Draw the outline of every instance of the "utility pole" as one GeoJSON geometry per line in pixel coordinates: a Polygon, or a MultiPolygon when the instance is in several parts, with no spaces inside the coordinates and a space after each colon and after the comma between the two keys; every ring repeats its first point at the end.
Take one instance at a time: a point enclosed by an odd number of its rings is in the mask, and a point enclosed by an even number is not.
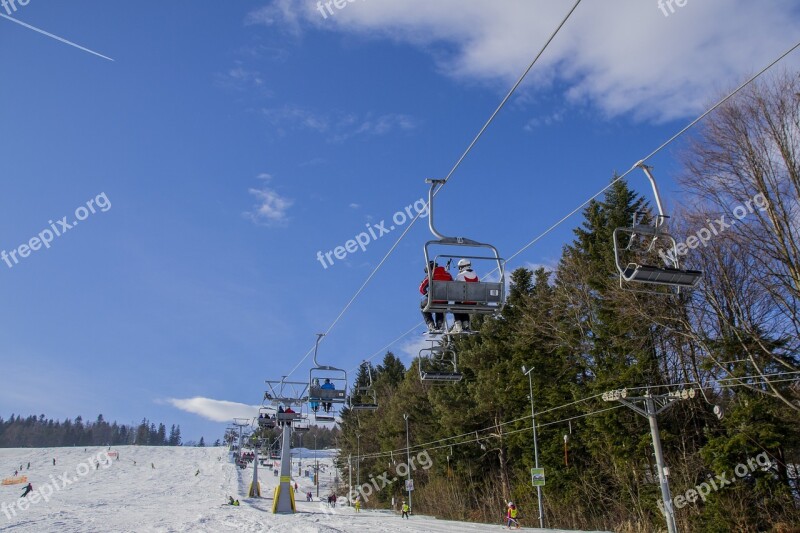
{"type": "MultiPolygon", "coordinates": [[[[535,464],[535,468],[539,469],[538,443],[537,436],[537,430],[535,420],[534,399],[532,385],[532,376],[531,374],[534,368],[527,370],[523,364],[522,370],[523,374],[529,376],[529,385],[533,433],[534,448],[535,464]]],[[[537,485],[537,489],[538,507],[540,528],[544,528],[543,521],[543,510],[542,487],[537,485]]]]}
{"type": "Polygon", "coordinates": [[[409,428],[408,422],[409,416],[408,414],[404,414],[403,416],[405,420],[407,441],[407,462],[406,466],[407,474],[407,487],[408,497],[409,513],[413,512],[412,511],[412,492],[410,483],[411,479],[410,465],[411,465],[410,459],[409,428]]]}
{"type": "Polygon", "coordinates": [[[352,505],[350,498],[351,497],[353,493],[352,482],[352,454],[348,454],[348,473],[349,481],[348,486],[349,484],[348,499],[348,505],[352,505]]]}
{"type": "Polygon", "coordinates": [[[360,489],[361,488],[360,479],[360,464],[361,460],[360,453],[360,433],[356,433],[357,439],[357,468],[356,466],[357,472],[357,485],[360,489]]]}
{"type": "MultiPolygon", "coordinates": [[[[253,446],[254,450],[253,475],[250,487],[248,493],[248,497],[253,498],[261,498],[261,492],[260,485],[258,479],[258,468],[259,456],[258,458],[259,445],[253,446]]],[[[257,444],[257,440],[256,442],[253,444],[257,444]]]]}
{"type": "Polygon", "coordinates": [[[663,502],[663,510],[669,533],[678,533],[675,520],[668,480],[668,470],[665,464],[657,421],[657,415],[669,408],[674,401],[695,398],[695,389],[683,389],[660,395],[651,395],[648,389],[643,397],[629,397],[627,389],[620,389],[603,393],[602,398],[606,402],[617,401],[630,408],[635,412],[647,418],[649,422],[663,502]],[[640,402],[641,406],[635,404],[640,402]]]}
{"type": "Polygon", "coordinates": [[[316,487],[316,497],[319,498],[319,469],[317,455],[317,436],[315,433],[314,438],[314,449],[315,471],[314,480],[316,487]]]}

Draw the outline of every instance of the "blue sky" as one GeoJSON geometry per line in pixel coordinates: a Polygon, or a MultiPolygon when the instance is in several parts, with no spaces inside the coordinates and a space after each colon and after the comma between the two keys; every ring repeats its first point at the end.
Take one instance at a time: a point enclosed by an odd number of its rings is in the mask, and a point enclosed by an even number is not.
{"type": "MultiPolygon", "coordinates": [[[[0,415],[44,413],[52,417],[97,416],[134,423],[143,417],[181,425],[186,439],[220,437],[225,421],[259,403],[266,379],[278,379],[292,369],[333,321],[406,225],[323,269],[318,257],[384,220],[428,194],[424,179],[444,176],[572,3],[540,1],[364,0],[321,14],[315,1],[242,2],[170,1],[157,4],[32,0],[7,15],[114,59],[113,63],[0,17],[0,43],[4,57],[0,85],[0,250],[14,251],[90,200],[103,207],[50,243],[9,265],[0,261],[0,338],[4,383],[0,391],[0,415]]],[[[581,5],[528,79],[436,200],[440,230],[493,243],[507,257],[606,184],[614,171],[624,172],[725,92],[799,41],[800,11],[793,1],[690,0],[673,11],[659,9],[657,0],[617,0],[581,5]]],[[[417,288],[423,269],[422,245],[431,235],[421,222],[408,235],[320,346],[320,362],[351,370],[419,321],[417,288]]],[[[579,218],[573,218],[508,265],[554,265],[579,218]]],[[[670,206],[681,202],[670,176],[678,167],[676,143],[652,160],[670,206]]],[[[414,333],[393,347],[408,362],[420,337],[414,333]]],[[[307,380],[308,361],[291,377],[307,380]]],[[[797,68],[797,54],[781,65],[797,68]]],[[[633,185],[648,194],[643,178],[633,185]]]]}

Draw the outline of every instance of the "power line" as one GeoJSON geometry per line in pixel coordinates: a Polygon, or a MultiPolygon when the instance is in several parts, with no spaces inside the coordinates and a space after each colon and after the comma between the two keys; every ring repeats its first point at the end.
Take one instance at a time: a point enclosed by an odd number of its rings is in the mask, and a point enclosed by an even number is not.
{"type": "MultiPolygon", "coordinates": [[[[573,6],[547,40],[543,46],[482,127],[448,173],[439,187],[433,194],[434,198],[447,183],[478,142],[499,113],[513,95],[576,9],[582,0],[577,0],[573,6]]],[[[421,216],[424,209],[417,213],[385,255],[350,299],[325,332],[326,335],[331,332],[342,317],[348,310],[374,277],[421,216]]],[[[312,348],[287,375],[287,377],[293,374],[313,352],[312,348]]],[[[426,207],[430,207],[426,201],[426,207]]]]}

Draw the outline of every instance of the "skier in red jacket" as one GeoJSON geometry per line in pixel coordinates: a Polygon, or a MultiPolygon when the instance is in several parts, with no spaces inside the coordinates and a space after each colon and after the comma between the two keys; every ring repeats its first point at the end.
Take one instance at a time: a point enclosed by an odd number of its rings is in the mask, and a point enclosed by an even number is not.
{"type": "MultiPolygon", "coordinates": [[[[427,332],[432,333],[442,331],[446,328],[445,313],[432,313],[423,311],[422,314],[429,331],[427,332]]],[[[440,281],[453,281],[453,278],[445,268],[440,266],[431,260],[425,270],[428,275],[429,269],[433,269],[433,280],[440,281]]],[[[421,301],[421,308],[424,309],[428,300],[427,296],[429,285],[429,277],[427,276],[421,283],[419,290],[424,297],[421,301]]],[[[444,301],[436,301],[433,303],[447,303],[444,301]]]]}

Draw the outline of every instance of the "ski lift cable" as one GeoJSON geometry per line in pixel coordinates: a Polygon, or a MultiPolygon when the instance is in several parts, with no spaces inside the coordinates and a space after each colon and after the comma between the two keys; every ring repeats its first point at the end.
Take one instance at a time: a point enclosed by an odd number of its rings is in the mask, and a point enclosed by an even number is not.
{"type": "MultiPolygon", "coordinates": [[[[642,159],[636,163],[626,172],[618,177],[567,214],[506,259],[506,264],[539,241],[615,184],[626,177],[641,164],[649,160],[675,141],[711,113],[732,98],[747,86],[761,76],[786,57],[800,47],[800,42],[797,43],[751,77],[671,137],[642,159]]],[[[412,332],[419,324],[391,343],[389,347],[412,332]]],[[[381,352],[376,352],[376,354],[365,360],[370,361],[381,352]]],[[[496,268],[486,274],[492,274],[496,268]]]]}
{"type": "MultiPolygon", "coordinates": [[[[779,372],[768,374],[762,374],[743,376],[735,376],[726,378],[714,379],[715,382],[738,381],[756,378],[793,375],[796,374],[800,374],[800,371],[785,371],[783,372],[779,372]]],[[[633,387],[628,387],[627,390],[630,391],[650,389],[663,388],[686,386],[703,386],[696,381],[695,381],[681,383],[660,385],[633,387]]]]}
{"type": "Polygon", "coordinates": [[[734,90],[711,107],[658,147],[645,157],[633,165],[630,169],[620,176],[616,178],[603,188],[561,219],[523,247],[517,252],[508,258],[507,263],[531,246],[547,235],[553,230],[607,190],[619,181],[623,179],[634,170],[638,168],[640,164],[645,163],[675,141],[714,111],[736,95],[742,90],[790,54],[800,46],[800,42],[797,43],[740,85],[734,90]]]}
{"type": "MultiPolygon", "coordinates": [[[[577,0],[573,6],[547,40],[523,73],[509,91],[450,170],[437,190],[433,192],[434,197],[441,191],[466,158],[519,87],[582,1],[577,0]]],[[[333,329],[363,291],[419,219],[424,209],[418,212],[378,264],[347,303],[325,332],[326,336],[333,329]]],[[[309,356],[313,350],[310,350],[286,376],[291,376],[309,356]]],[[[426,207],[430,207],[426,201],[426,207]]]]}
{"type": "Polygon", "coordinates": [[[424,323],[421,321],[416,324],[410,329],[398,337],[366,359],[360,364],[349,371],[349,372],[353,372],[359,369],[365,363],[369,364],[374,358],[383,353],[390,348],[396,343],[415,331],[424,323]]]}

